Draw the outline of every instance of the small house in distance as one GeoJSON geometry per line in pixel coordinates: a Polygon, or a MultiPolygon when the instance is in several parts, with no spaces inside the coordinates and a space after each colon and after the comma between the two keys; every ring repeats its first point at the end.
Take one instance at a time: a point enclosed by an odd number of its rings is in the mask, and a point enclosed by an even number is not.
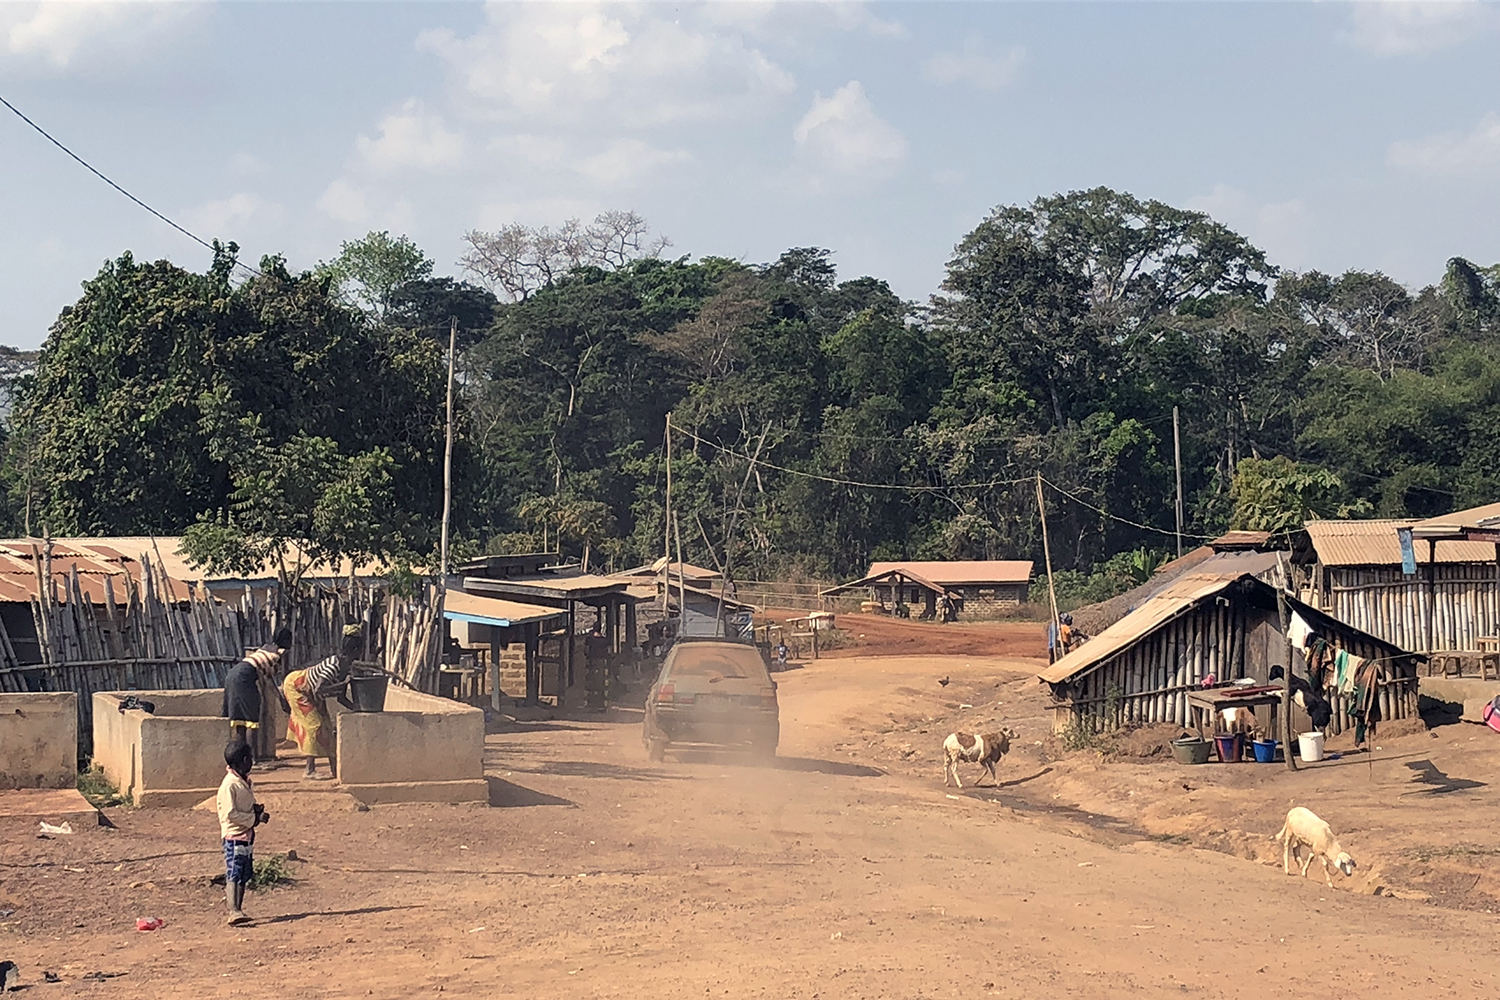
{"type": "Polygon", "coordinates": [[[822,592],[822,596],[831,596],[867,587],[873,600],[893,611],[897,605],[922,607],[921,617],[932,618],[939,598],[946,596],[970,615],[989,609],[1014,608],[1027,601],[1033,565],[1031,561],[986,560],[982,561],[927,561],[873,562],[865,577],[822,592]]]}

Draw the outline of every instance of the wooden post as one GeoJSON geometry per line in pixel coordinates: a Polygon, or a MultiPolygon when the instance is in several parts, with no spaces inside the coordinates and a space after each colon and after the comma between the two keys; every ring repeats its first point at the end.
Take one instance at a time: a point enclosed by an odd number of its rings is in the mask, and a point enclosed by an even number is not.
{"type": "Polygon", "coordinates": [[[1430,655],[1434,649],[1435,582],[1435,539],[1429,539],[1428,588],[1428,596],[1425,629],[1425,642],[1426,652],[1430,655]]]}
{"type": "Polygon", "coordinates": [[[1175,505],[1176,523],[1176,547],[1177,557],[1181,558],[1183,554],[1182,535],[1184,519],[1183,485],[1181,464],[1180,443],[1179,408],[1175,405],[1172,410],[1174,442],[1174,461],[1176,476],[1176,501],[1175,505]]]}
{"type": "Polygon", "coordinates": [[[1059,619],[1052,568],[1050,557],[1050,547],[1046,519],[1041,475],[1039,470],[1036,475],[1036,490],[1044,547],[1044,557],[1047,576],[1052,628],[1060,640],[1059,619]]]}
{"type": "Polygon", "coordinates": [[[441,525],[439,591],[445,591],[447,575],[449,571],[449,538],[452,491],[453,413],[455,356],[456,352],[456,316],[450,319],[450,338],[447,377],[443,511],[441,525]]]}
{"type": "Polygon", "coordinates": [[[686,602],[685,585],[685,565],[683,561],[680,531],[680,519],[674,518],[673,523],[673,530],[675,539],[678,570],[679,594],[679,615],[678,636],[682,636],[685,625],[686,602]]]}
{"type": "Polygon", "coordinates": [[[671,424],[672,416],[669,411],[666,415],[665,434],[666,488],[664,510],[664,561],[662,595],[662,608],[664,616],[669,612],[670,573],[672,561],[671,556],[672,515],[671,508],[672,467],[671,424]]]}
{"type": "Polygon", "coordinates": [[[1290,771],[1298,771],[1292,747],[1292,730],[1291,701],[1293,666],[1292,660],[1293,652],[1292,642],[1289,633],[1289,615],[1286,597],[1287,575],[1279,551],[1277,555],[1278,575],[1277,600],[1279,621],[1285,645],[1284,685],[1281,708],[1285,763],[1290,771]]]}

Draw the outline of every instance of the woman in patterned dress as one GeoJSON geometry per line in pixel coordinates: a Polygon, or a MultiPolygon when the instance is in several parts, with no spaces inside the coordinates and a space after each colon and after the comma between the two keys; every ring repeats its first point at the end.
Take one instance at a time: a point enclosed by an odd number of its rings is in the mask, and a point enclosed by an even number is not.
{"type": "Polygon", "coordinates": [[[331,778],[337,774],[334,725],[325,700],[332,695],[347,709],[354,709],[345,692],[353,661],[363,647],[363,637],[359,625],[345,626],[340,652],[304,669],[290,672],[283,683],[283,691],[290,706],[287,738],[295,742],[298,752],[306,756],[305,780],[327,780],[316,771],[317,757],[328,757],[331,778]]]}

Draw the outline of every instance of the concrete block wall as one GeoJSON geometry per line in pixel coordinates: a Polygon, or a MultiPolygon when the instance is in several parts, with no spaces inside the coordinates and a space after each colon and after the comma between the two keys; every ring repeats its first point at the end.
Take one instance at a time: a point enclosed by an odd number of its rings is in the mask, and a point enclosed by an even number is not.
{"type": "Polygon", "coordinates": [[[388,689],[385,710],[379,713],[340,712],[337,721],[338,778],[340,786],[365,803],[413,801],[461,802],[489,800],[483,769],[485,727],[483,711],[452,700],[439,698],[393,685],[388,689]]]}
{"type": "Polygon", "coordinates": [[[219,716],[222,705],[222,691],[218,688],[181,691],[96,692],[93,697],[94,759],[114,786],[138,806],[191,806],[214,794],[224,774],[223,749],[229,737],[228,722],[219,716]],[[120,712],[121,702],[130,695],[155,704],[154,715],[137,708],[120,712]]]}
{"type": "Polygon", "coordinates": [[[524,699],[526,692],[526,656],[524,643],[511,643],[502,650],[499,663],[500,673],[500,689],[503,694],[513,699],[524,699]]]}
{"type": "Polygon", "coordinates": [[[77,694],[69,692],[59,693],[0,693],[0,790],[28,788],[71,788],[75,786],[77,775],[77,694]]]}

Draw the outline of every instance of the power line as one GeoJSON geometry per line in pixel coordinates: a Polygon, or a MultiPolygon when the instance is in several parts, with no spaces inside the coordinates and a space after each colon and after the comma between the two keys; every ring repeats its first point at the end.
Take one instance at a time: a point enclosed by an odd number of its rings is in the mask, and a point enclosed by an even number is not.
{"type": "MultiPolygon", "coordinates": [[[[216,251],[214,246],[150,206],[97,169],[48,132],[0,95],[0,102],[24,122],[75,161],[132,202],[172,228],[211,251],[216,251]]],[[[257,276],[265,276],[258,270],[236,259],[235,265],[257,276]]]]}
{"type": "MultiPolygon", "coordinates": [[[[1056,492],[1094,511],[1104,517],[1136,528],[1175,537],[1175,530],[1164,529],[1130,520],[1111,513],[1084,500],[1044,478],[1042,482],[1056,492]]],[[[1196,535],[1184,533],[1183,537],[1201,541],[1212,541],[1216,536],[1196,535]]]]}
{"type": "Polygon", "coordinates": [[[966,484],[950,486],[910,485],[856,481],[779,466],[759,458],[755,458],[699,436],[695,433],[674,424],[671,430],[731,456],[782,473],[836,485],[917,493],[944,493],[954,490],[982,489],[1011,485],[1021,485],[1032,481],[1030,477],[1011,479],[998,479],[976,484],[966,484]]]}

